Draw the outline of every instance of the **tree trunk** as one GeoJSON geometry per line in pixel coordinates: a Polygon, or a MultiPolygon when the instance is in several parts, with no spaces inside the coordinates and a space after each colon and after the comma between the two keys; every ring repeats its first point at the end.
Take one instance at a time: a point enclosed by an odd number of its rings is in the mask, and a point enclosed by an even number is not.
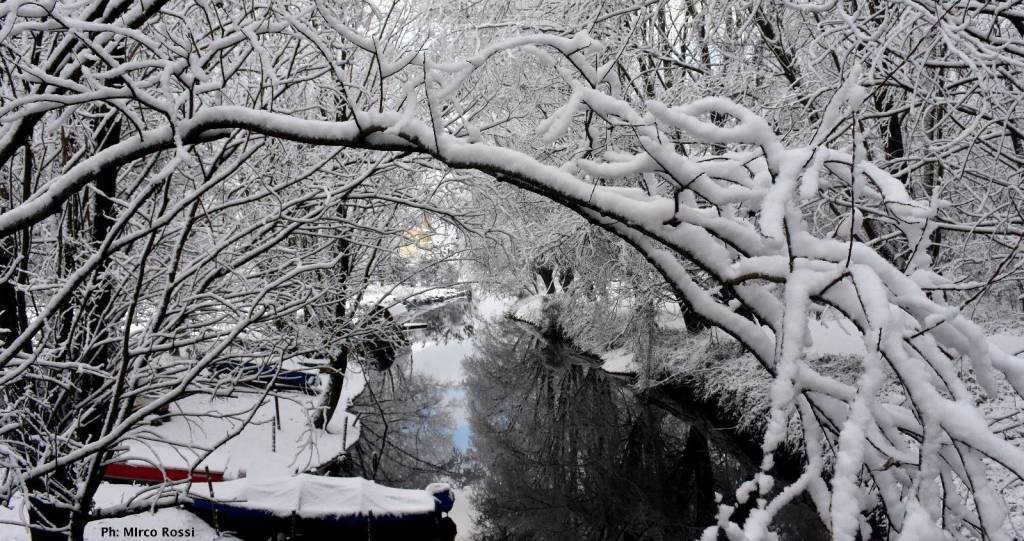
{"type": "Polygon", "coordinates": [[[325,400],[321,410],[321,415],[316,418],[314,425],[316,429],[325,429],[336,411],[339,403],[342,391],[350,353],[348,346],[342,346],[341,350],[337,356],[331,361],[327,389],[325,392],[325,400]]]}
{"type": "MultiPolygon", "coordinates": [[[[76,326],[78,330],[67,327],[63,330],[84,350],[84,362],[90,366],[103,367],[110,363],[111,346],[102,343],[109,337],[109,311],[113,298],[113,283],[104,275],[108,264],[102,263],[95,271],[96,291],[91,299],[87,298],[78,308],[83,316],[76,326]]],[[[60,539],[82,541],[93,499],[100,482],[99,466],[107,451],[101,451],[97,460],[84,460],[85,470],[76,474],[69,468],[60,470],[61,483],[71,494],[77,494],[77,499],[60,507],[42,506],[33,523],[40,519],[68,529],[67,534],[60,534],[60,539]]],[[[117,194],[118,167],[100,169],[94,177],[95,195],[93,199],[92,226],[89,236],[89,246],[97,251],[111,231],[116,210],[113,201],[117,194]]],[[[97,149],[103,150],[120,142],[121,120],[113,115],[103,119],[94,134],[97,149]]],[[[85,399],[97,392],[104,384],[104,379],[83,372],[77,379],[73,399],[64,403],[75,408],[85,399]]],[[[100,437],[103,427],[103,418],[100,414],[81,419],[76,429],[76,440],[83,442],[94,441],[100,437]]],[[[33,541],[56,539],[51,532],[33,531],[33,541]]],[[[109,408],[117,408],[119,404],[110,404],[109,408]]],[[[55,415],[54,419],[62,419],[63,415],[55,415]]]]}
{"type": "MultiPolygon", "coordinates": [[[[0,281],[0,332],[1,342],[6,349],[20,333],[21,328],[16,303],[18,296],[14,279],[0,281]]],[[[13,271],[13,267],[17,264],[15,241],[13,235],[0,239],[0,273],[5,274],[13,271]]]]}
{"type": "MultiPolygon", "coordinates": [[[[316,429],[325,429],[336,411],[339,404],[350,354],[350,349],[348,345],[343,343],[338,353],[332,360],[329,366],[329,377],[325,397],[320,409],[321,413],[313,422],[316,429]]],[[[334,304],[334,328],[339,329],[345,325],[348,314],[347,307],[349,278],[352,274],[353,260],[351,253],[352,243],[343,236],[337,240],[337,249],[340,256],[339,292],[334,304]]],[[[341,203],[337,209],[338,215],[342,218],[348,217],[348,207],[341,203]]]]}

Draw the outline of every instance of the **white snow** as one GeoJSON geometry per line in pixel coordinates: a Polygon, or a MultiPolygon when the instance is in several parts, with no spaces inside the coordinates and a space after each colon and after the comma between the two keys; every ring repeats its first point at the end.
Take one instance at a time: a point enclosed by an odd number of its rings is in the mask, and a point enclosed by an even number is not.
{"type": "MultiPolygon", "coordinates": [[[[118,539],[129,541],[135,541],[145,539],[168,539],[172,537],[162,535],[163,528],[178,528],[193,529],[188,539],[199,541],[235,540],[235,537],[227,534],[218,534],[212,527],[197,516],[183,509],[172,507],[134,514],[123,517],[95,520],[86,525],[84,535],[85,541],[110,541],[111,535],[102,533],[104,527],[114,528],[117,532],[122,533],[128,528],[136,528],[148,530],[156,530],[158,536],[144,535],[140,536],[120,535],[118,539]]],[[[95,501],[98,506],[110,506],[126,503],[145,488],[137,486],[102,483],[97,491],[95,501]]],[[[29,541],[31,536],[23,526],[0,523],[0,541],[29,541]]],[[[20,496],[15,496],[11,507],[0,506],[0,521],[21,522],[25,520],[20,496]]]]}
{"type": "Polygon", "coordinates": [[[20,494],[16,494],[10,503],[10,507],[0,505],[0,541],[28,541],[30,537],[28,532],[25,527],[17,525],[27,523],[27,517],[20,494]]]}
{"type": "Polygon", "coordinates": [[[419,304],[444,300],[465,295],[465,290],[446,287],[423,287],[407,285],[383,285],[375,284],[367,287],[362,299],[363,304],[378,304],[386,306],[396,303],[419,304]]]}
{"type": "Polygon", "coordinates": [[[626,348],[618,348],[601,353],[600,357],[603,362],[601,368],[609,373],[624,374],[637,373],[638,367],[634,358],[634,354],[626,348]]]}
{"type": "Polygon", "coordinates": [[[344,411],[346,404],[362,391],[366,379],[357,366],[351,364],[346,375],[339,408],[325,431],[313,429],[314,416],[321,397],[294,392],[277,392],[277,397],[265,395],[258,389],[237,388],[232,396],[192,395],[170,405],[171,414],[177,414],[162,425],[145,427],[133,431],[126,442],[127,452],[119,459],[136,464],[159,464],[166,467],[218,471],[223,471],[226,478],[272,476],[299,473],[334,458],[358,440],[359,426],[355,418],[344,411]],[[277,405],[280,409],[280,429],[275,429],[273,421],[277,405]],[[242,427],[251,414],[251,423],[242,427]]]}
{"type": "MultiPolygon", "coordinates": [[[[866,490],[881,492],[895,527],[932,537],[926,523],[951,519],[949,536],[978,524],[984,537],[999,539],[1003,519],[998,490],[988,484],[993,461],[1024,478],[1024,451],[993,431],[979,404],[998,400],[1005,382],[1024,395],[1024,366],[1016,356],[1024,347],[1012,340],[1001,352],[972,321],[927,296],[921,286],[933,282],[927,248],[938,201],[913,200],[904,182],[869,162],[864,133],[854,133],[851,153],[817,146],[834,143],[828,133],[845,121],[844,106],[855,112],[867,96],[856,63],[826,110],[811,146],[787,150],[765,118],[731,99],[708,97],[680,106],[649,101],[643,114],[622,98],[601,44],[582,31],[571,37],[535,34],[491,42],[467,59],[434,64],[418,51],[397,52],[379,39],[361,36],[318,3],[317,7],[338,36],[375,57],[380,82],[412,65],[423,69],[398,77],[412,103],[421,85],[428,102],[431,123],[424,122],[414,102],[401,111],[352,111],[351,120],[333,123],[232,105],[202,105],[187,118],[177,118],[184,97],[170,81],[213,81],[211,56],[187,56],[166,63],[158,78],[163,99],[148,103],[170,123],[139,133],[73,164],[0,217],[0,235],[43,221],[92,180],[96,171],[177,147],[180,152],[156,177],[174,171],[187,143],[224,137],[234,128],[305,143],[427,153],[451,169],[475,169],[513,180],[577,210],[633,244],[659,270],[696,312],[745,344],[765,371],[777,375],[772,389],[772,423],[764,446],[769,453],[785,435],[793,407],[814,407],[814,415],[804,415],[805,434],[825,426],[840,430],[833,506],[847,511],[832,519],[838,538],[853,538],[861,520],[856,511],[866,490]],[[455,96],[490,57],[517,47],[555,48],[583,79],[543,55],[575,91],[567,103],[539,127],[547,142],[569,129],[577,111],[585,107],[610,126],[628,124],[635,136],[627,146],[641,157],[611,164],[577,163],[584,173],[612,175],[659,175],[685,192],[674,201],[633,188],[598,186],[571,166],[559,167],[514,149],[527,146],[470,143],[438,128],[439,103],[455,96]],[[853,204],[887,217],[914,249],[907,268],[897,267],[866,244],[814,236],[795,200],[849,182],[853,204]],[[812,356],[839,353],[863,357],[856,385],[811,366],[812,356]],[[675,130],[709,144],[731,144],[730,152],[710,157],[680,152],[675,130]],[[884,405],[879,399],[883,367],[895,373],[904,402],[884,405]],[[849,316],[850,324],[813,322],[809,314],[825,303],[849,316]],[[727,307],[708,283],[728,284],[738,303],[727,307]],[[919,453],[921,463],[882,468],[883,460],[900,458],[919,453]],[[960,495],[971,495],[972,505],[946,513],[960,495]],[[753,309],[757,323],[738,314],[739,306],[753,309]],[[710,120],[716,113],[735,119],[720,126],[710,120]],[[441,84],[440,92],[426,93],[432,82],[441,84]],[[915,280],[906,271],[923,271],[915,280]]],[[[357,428],[342,411],[324,433],[311,428],[312,397],[280,394],[281,430],[273,430],[278,402],[262,394],[237,391],[231,396],[195,395],[173,404],[180,415],[161,427],[134,429],[126,440],[116,429],[109,439],[122,438],[130,459],[189,468],[205,464],[257,483],[257,476],[295,473],[345,450],[357,428]]],[[[95,256],[84,262],[46,306],[50,315],[102,260],[95,256]]],[[[737,538],[768,536],[765,515],[752,512],[751,527],[740,533],[723,505],[720,526],[737,538]]],[[[272,83],[277,82],[269,53],[246,27],[240,28],[272,83]]],[[[42,326],[42,316],[0,355],[0,363],[9,361],[42,326]]],[[[324,51],[320,35],[286,14],[286,24],[324,51]]],[[[540,302],[532,297],[516,308],[527,321],[543,319],[540,302]]],[[[75,461],[111,442],[100,439],[67,455],[75,461]]],[[[864,213],[855,209],[839,229],[856,233],[864,213]]],[[[141,34],[130,34],[143,45],[181,56],[174,44],[163,48],[141,34]]],[[[625,354],[611,352],[605,364],[620,369],[628,365],[625,354]]],[[[377,300],[398,301],[393,292],[381,291],[377,300]]],[[[39,13],[6,7],[12,17],[39,13]]],[[[944,26],[941,38],[954,39],[957,32],[944,26]]],[[[807,487],[824,487],[818,477],[807,480],[807,487]]],[[[77,57],[92,60],[96,48],[77,57]]],[[[145,105],[149,91],[137,96],[145,105]]]]}
{"type": "Polygon", "coordinates": [[[862,336],[853,323],[848,320],[811,320],[808,324],[809,335],[813,343],[807,350],[808,355],[813,356],[828,354],[839,355],[858,355],[862,356],[866,354],[866,350],[862,336]]]}
{"type": "Polygon", "coordinates": [[[475,490],[471,484],[459,490],[458,496],[452,509],[448,516],[455,522],[457,530],[456,541],[467,541],[473,538],[473,533],[475,529],[475,521],[479,519],[473,502],[475,497],[475,490]]]}
{"type": "MultiPolygon", "coordinates": [[[[292,477],[249,478],[217,483],[214,487],[214,501],[229,502],[240,507],[268,510],[280,516],[288,516],[294,511],[299,517],[347,516],[352,515],[399,516],[431,513],[435,511],[436,505],[433,495],[425,490],[392,488],[379,485],[372,481],[357,477],[341,478],[303,474],[292,477]]],[[[192,485],[189,491],[190,495],[211,499],[206,483],[192,485]]]]}
{"type": "Polygon", "coordinates": [[[137,536],[122,535],[116,538],[120,540],[133,541],[147,539],[176,539],[174,535],[168,532],[164,533],[164,528],[183,529],[191,529],[186,539],[198,541],[233,540],[238,538],[231,535],[217,532],[214,528],[192,513],[183,509],[175,508],[163,508],[151,513],[145,512],[120,518],[95,520],[87,525],[85,531],[85,541],[109,541],[112,536],[103,533],[102,527],[111,527],[120,532],[125,532],[127,528],[146,529],[158,533],[155,537],[149,534],[137,536]]]}
{"type": "Polygon", "coordinates": [[[545,320],[542,310],[544,302],[544,295],[532,295],[519,300],[509,309],[509,313],[515,318],[524,321],[538,325],[543,325],[545,320]]]}

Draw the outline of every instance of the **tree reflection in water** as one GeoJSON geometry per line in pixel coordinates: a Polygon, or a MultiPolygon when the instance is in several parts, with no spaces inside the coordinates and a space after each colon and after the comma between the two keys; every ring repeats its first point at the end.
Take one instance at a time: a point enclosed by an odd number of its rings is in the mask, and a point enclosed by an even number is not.
{"type": "Polygon", "coordinates": [[[387,371],[366,370],[366,390],[353,401],[347,411],[359,417],[361,425],[359,442],[350,449],[341,473],[365,477],[392,486],[407,488],[421,488],[432,482],[460,477],[463,455],[453,442],[455,426],[451,410],[449,393],[451,385],[415,370],[409,344],[441,343],[464,340],[472,329],[468,316],[471,312],[469,302],[462,300],[414,308],[414,321],[424,327],[405,333],[405,340],[397,350],[398,354],[387,371]]]}
{"type": "MultiPolygon", "coordinates": [[[[600,361],[578,350],[567,340],[524,323],[506,319],[490,321],[475,316],[470,302],[456,302],[424,309],[414,320],[426,326],[408,334],[409,341],[420,345],[472,339],[474,354],[462,361],[472,444],[466,455],[453,444],[453,419],[446,393],[451,387],[415,371],[409,354],[400,355],[388,372],[368,372],[368,388],[349,409],[362,419],[361,439],[344,464],[344,474],[365,476],[393,486],[419,487],[442,478],[472,484],[472,505],[477,521],[473,539],[558,540],[568,539],[623,540],[694,539],[716,519],[715,492],[721,494],[723,502],[734,505],[734,490],[758,468],[757,445],[741,441],[688,406],[656,393],[639,397],[625,379],[600,370],[600,361]]],[[[824,540],[824,529],[808,503],[800,500],[784,508],[775,524],[783,539],[824,540]]]]}
{"type": "MultiPolygon", "coordinates": [[[[476,353],[464,361],[470,425],[474,437],[470,456],[477,464],[481,477],[474,485],[474,504],[478,519],[475,538],[484,540],[521,539],[552,540],[575,539],[694,539],[716,519],[715,491],[722,493],[727,502],[735,489],[755,467],[754,458],[728,448],[728,442],[699,420],[634,394],[623,381],[599,369],[599,363],[553,336],[547,336],[520,322],[504,320],[479,329],[475,337],[476,353]]],[[[814,512],[798,502],[782,513],[779,524],[783,539],[811,540],[823,537],[814,512]]]]}

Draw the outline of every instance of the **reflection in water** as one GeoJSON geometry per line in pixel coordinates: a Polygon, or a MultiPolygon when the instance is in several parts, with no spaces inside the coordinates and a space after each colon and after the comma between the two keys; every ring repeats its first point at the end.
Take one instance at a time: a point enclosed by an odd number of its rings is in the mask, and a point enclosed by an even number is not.
{"type": "MultiPolygon", "coordinates": [[[[675,407],[636,396],[623,382],[596,367],[592,359],[553,337],[545,336],[514,321],[504,320],[480,328],[475,336],[476,354],[464,362],[473,448],[469,457],[477,462],[481,477],[474,487],[478,539],[693,539],[716,520],[715,491],[726,497],[755,470],[754,460],[691,414],[680,415],[675,407]]],[[[783,539],[822,539],[822,527],[811,509],[800,501],[782,512],[778,526],[783,539]]]]}
{"type": "Polygon", "coordinates": [[[446,342],[462,340],[471,335],[474,330],[469,318],[472,313],[472,303],[464,298],[458,298],[438,304],[417,307],[410,310],[411,321],[418,325],[417,329],[409,334],[409,340],[423,342],[427,341],[438,342],[446,342]]]}
{"type": "Polygon", "coordinates": [[[345,474],[361,476],[391,486],[403,488],[421,488],[454,472],[461,455],[453,442],[454,422],[447,406],[446,386],[429,377],[408,370],[408,355],[397,359],[388,372],[380,373],[368,372],[365,391],[355,401],[348,410],[360,418],[360,440],[350,449],[345,465],[345,474]]]}
{"type": "MultiPolygon", "coordinates": [[[[343,473],[368,478],[390,486],[418,489],[437,480],[458,477],[464,456],[453,441],[456,425],[450,402],[451,385],[436,375],[414,370],[414,354],[407,345],[397,355],[387,371],[366,370],[367,386],[347,410],[360,418],[360,441],[350,450],[343,473]]],[[[413,321],[422,327],[405,333],[405,339],[416,348],[423,348],[427,343],[437,347],[450,342],[465,340],[472,328],[469,324],[470,304],[465,299],[411,309],[413,321]]],[[[451,359],[456,365],[460,359],[451,359]]]]}
{"type": "MultiPolygon", "coordinates": [[[[600,362],[558,336],[543,333],[531,325],[507,319],[484,320],[467,301],[421,308],[414,320],[424,326],[407,334],[414,351],[399,356],[388,372],[369,372],[367,389],[349,410],[361,416],[361,438],[346,464],[346,473],[365,476],[389,485],[416,488],[441,478],[472,485],[472,511],[477,518],[472,539],[597,540],[695,539],[716,520],[716,492],[724,503],[736,506],[734,490],[757,470],[758,456],[750,453],[751,447],[689,407],[656,393],[638,396],[624,380],[600,370],[600,362]],[[454,442],[458,413],[450,398],[463,378],[473,443],[465,454],[454,442]]],[[[823,527],[809,503],[799,499],[781,512],[775,525],[782,538],[809,541],[826,538],[823,527]]],[[[469,491],[459,491],[456,506],[467,506],[469,491]]],[[[734,517],[742,517],[749,510],[740,505],[734,517]]]]}

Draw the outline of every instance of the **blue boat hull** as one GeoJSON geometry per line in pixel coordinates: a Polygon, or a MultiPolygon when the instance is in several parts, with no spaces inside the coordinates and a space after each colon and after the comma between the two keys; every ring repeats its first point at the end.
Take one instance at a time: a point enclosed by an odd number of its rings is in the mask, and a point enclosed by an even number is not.
{"type": "Polygon", "coordinates": [[[272,539],[282,533],[289,539],[356,541],[367,540],[396,540],[452,541],[455,535],[454,523],[439,512],[398,517],[392,516],[367,516],[357,515],[305,518],[296,516],[286,517],[277,516],[267,511],[242,507],[221,502],[214,502],[201,498],[195,498],[188,505],[190,510],[223,532],[233,532],[243,539],[252,541],[272,539]]]}
{"type": "Polygon", "coordinates": [[[279,370],[270,365],[264,365],[234,360],[223,360],[214,364],[211,369],[215,374],[227,376],[239,375],[246,384],[259,387],[272,384],[274,388],[281,390],[294,390],[309,394],[315,394],[318,390],[318,377],[314,374],[296,370],[279,370]]]}

